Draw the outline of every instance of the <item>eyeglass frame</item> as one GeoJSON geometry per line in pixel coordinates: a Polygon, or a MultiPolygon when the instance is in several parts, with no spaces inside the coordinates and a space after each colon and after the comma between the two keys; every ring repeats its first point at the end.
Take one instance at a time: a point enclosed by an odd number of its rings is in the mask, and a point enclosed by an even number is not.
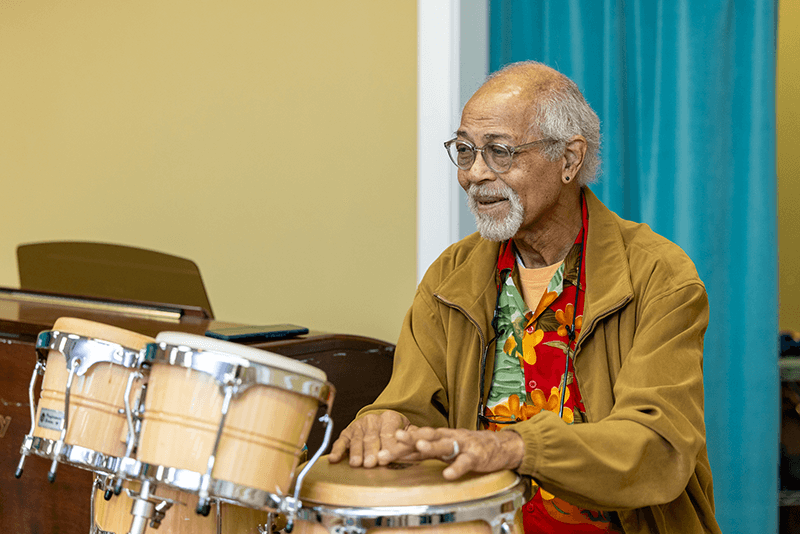
{"type": "Polygon", "coordinates": [[[547,142],[554,142],[555,140],[551,138],[544,138],[520,145],[513,146],[502,143],[489,142],[481,147],[478,147],[468,140],[460,139],[456,137],[445,142],[444,146],[451,162],[458,168],[465,171],[471,169],[477,159],[477,152],[480,152],[488,168],[494,172],[501,174],[509,171],[512,167],[515,154],[534,145],[547,142]],[[503,170],[495,169],[485,155],[486,148],[493,147],[501,147],[509,152],[510,156],[508,167],[503,170]],[[457,163],[450,151],[450,146],[458,142],[463,143],[471,147],[474,155],[472,161],[468,167],[463,167],[457,163]]]}

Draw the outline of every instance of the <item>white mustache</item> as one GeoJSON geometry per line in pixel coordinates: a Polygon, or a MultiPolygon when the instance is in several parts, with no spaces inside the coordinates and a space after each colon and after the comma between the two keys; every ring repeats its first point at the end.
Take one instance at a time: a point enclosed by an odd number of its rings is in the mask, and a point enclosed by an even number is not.
{"type": "Polygon", "coordinates": [[[467,191],[468,196],[475,202],[493,202],[503,200],[508,200],[513,194],[513,190],[505,184],[501,184],[496,186],[491,186],[487,184],[480,185],[471,183],[467,191]]]}

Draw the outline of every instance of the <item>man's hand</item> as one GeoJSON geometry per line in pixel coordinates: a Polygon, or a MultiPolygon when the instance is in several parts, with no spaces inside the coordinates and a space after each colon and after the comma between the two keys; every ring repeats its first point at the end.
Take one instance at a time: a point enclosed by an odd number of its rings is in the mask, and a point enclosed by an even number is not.
{"type": "MultiPolygon", "coordinates": [[[[492,472],[508,469],[516,469],[521,465],[524,454],[524,443],[520,435],[515,432],[474,431],[459,429],[437,428],[410,428],[396,432],[395,437],[398,443],[414,449],[416,453],[409,456],[417,459],[438,458],[452,463],[442,473],[447,480],[454,480],[469,472],[492,472]]],[[[384,459],[381,454],[381,465],[384,459]]]]}
{"type": "Polygon", "coordinates": [[[342,431],[339,437],[334,443],[328,458],[331,463],[338,463],[349,448],[349,464],[354,467],[364,466],[368,468],[375,467],[378,463],[378,451],[384,452],[381,458],[381,465],[385,465],[406,453],[413,452],[414,448],[397,442],[394,434],[399,430],[404,430],[412,428],[408,419],[402,414],[390,410],[375,414],[368,414],[355,420],[346,428],[342,431]],[[390,458],[384,462],[382,458],[390,458]]]}

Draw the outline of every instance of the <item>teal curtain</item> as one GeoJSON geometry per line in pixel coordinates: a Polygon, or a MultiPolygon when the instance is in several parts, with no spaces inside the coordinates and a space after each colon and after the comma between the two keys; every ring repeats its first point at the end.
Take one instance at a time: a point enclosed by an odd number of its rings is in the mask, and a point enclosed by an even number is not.
{"type": "Polygon", "coordinates": [[[775,131],[775,61],[777,0],[491,0],[490,4],[490,69],[494,71],[511,62],[531,59],[546,63],[574,79],[600,117],[603,135],[603,175],[591,189],[613,210],[625,218],[649,223],[654,230],[682,246],[694,261],[709,293],[711,313],[704,358],[707,439],[714,480],[718,522],[725,533],[777,532],[779,397],[777,326],[777,249],[775,131]]]}

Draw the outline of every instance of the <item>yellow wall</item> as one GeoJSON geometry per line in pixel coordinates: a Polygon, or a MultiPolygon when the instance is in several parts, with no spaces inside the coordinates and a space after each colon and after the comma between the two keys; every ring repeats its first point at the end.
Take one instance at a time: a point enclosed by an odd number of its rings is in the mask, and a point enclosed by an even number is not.
{"type": "Polygon", "coordinates": [[[200,267],[217,319],[252,323],[294,322],[329,331],[363,334],[394,341],[415,288],[416,93],[416,3],[363,0],[239,0],[235,2],[62,0],[19,1],[0,0],[0,177],[4,201],[0,216],[0,286],[18,286],[15,249],[21,243],[50,240],[81,240],[110,242],[148,248],[193,259],[200,267]]]}
{"type": "Polygon", "coordinates": [[[779,247],[780,328],[800,331],[800,28],[800,1],[779,1],[779,16],[777,66],[777,144],[779,247]]]}

